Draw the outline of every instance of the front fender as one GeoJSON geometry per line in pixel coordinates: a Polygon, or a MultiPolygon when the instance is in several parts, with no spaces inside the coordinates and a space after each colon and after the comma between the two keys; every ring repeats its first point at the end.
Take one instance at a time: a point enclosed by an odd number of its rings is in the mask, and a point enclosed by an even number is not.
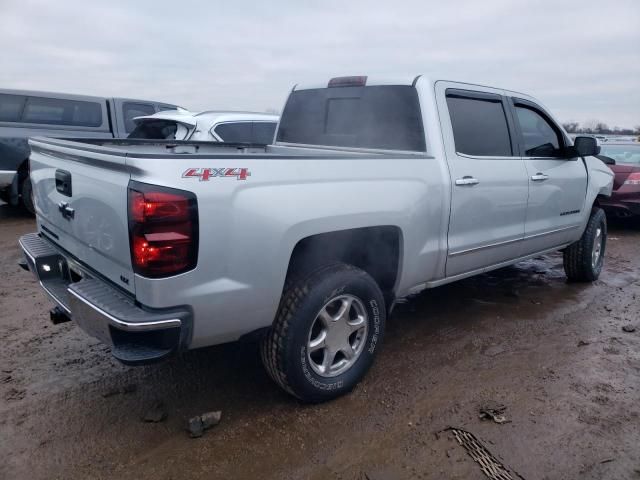
{"type": "Polygon", "coordinates": [[[585,203],[585,214],[583,219],[582,230],[583,231],[590,217],[591,209],[600,194],[609,198],[612,194],[614,178],[615,176],[611,169],[603,162],[597,158],[592,156],[583,158],[588,177],[587,189],[585,203]]]}
{"type": "Polygon", "coordinates": [[[595,201],[598,195],[603,195],[607,197],[611,196],[613,188],[614,174],[610,168],[603,162],[595,157],[586,157],[584,159],[588,174],[587,203],[592,205],[595,201]]]}

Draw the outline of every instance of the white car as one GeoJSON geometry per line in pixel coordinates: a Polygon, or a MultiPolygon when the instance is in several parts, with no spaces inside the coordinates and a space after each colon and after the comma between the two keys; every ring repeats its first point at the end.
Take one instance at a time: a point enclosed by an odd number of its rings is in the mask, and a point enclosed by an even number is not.
{"type": "Polygon", "coordinates": [[[135,118],[136,127],[127,138],[165,140],[181,140],[238,143],[267,144],[273,143],[275,131],[280,116],[272,114],[251,112],[223,111],[206,111],[195,113],[182,109],[157,112],[153,115],[141,116],[135,118]]]}

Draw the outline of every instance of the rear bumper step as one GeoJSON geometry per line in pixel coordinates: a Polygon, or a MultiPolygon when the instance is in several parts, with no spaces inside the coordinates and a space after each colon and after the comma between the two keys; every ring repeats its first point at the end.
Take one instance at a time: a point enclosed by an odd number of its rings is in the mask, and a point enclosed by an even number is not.
{"type": "Polygon", "coordinates": [[[27,267],[38,279],[42,287],[57,306],[56,319],[62,321],[63,317],[70,318],[89,334],[112,346],[112,353],[115,358],[128,365],[144,364],[160,360],[187,346],[191,327],[191,314],[187,308],[155,309],[138,306],[133,299],[102,280],[94,277],[88,272],[83,271],[83,277],[78,281],[72,282],[65,256],[58,252],[52,244],[35,233],[22,236],[19,242],[25,256],[27,267]]]}

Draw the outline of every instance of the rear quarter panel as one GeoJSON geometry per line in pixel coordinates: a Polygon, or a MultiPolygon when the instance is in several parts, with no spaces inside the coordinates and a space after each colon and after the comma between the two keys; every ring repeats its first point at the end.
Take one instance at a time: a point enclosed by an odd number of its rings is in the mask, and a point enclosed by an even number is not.
{"type": "Polygon", "coordinates": [[[154,280],[135,277],[136,298],[143,304],[153,307],[167,307],[181,304],[190,305],[194,311],[194,326],[192,348],[235,340],[243,334],[271,324],[276,313],[292,251],[300,240],[310,235],[361,227],[387,225],[399,227],[402,233],[400,269],[396,291],[400,297],[413,285],[441,274],[441,256],[445,248],[443,216],[449,189],[442,181],[442,163],[436,159],[418,155],[410,158],[378,157],[355,157],[312,159],[297,158],[244,159],[239,156],[226,159],[144,159],[128,158],[128,163],[139,173],[131,175],[133,180],[192,191],[198,198],[200,236],[198,265],[195,270],[167,279],[154,280]],[[189,168],[247,168],[251,174],[245,181],[234,177],[214,177],[206,181],[181,176],[189,168]]]}

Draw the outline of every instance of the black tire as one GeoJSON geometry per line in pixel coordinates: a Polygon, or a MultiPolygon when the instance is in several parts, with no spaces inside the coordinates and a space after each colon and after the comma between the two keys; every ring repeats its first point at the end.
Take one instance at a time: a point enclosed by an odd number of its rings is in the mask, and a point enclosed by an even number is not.
{"type": "Polygon", "coordinates": [[[382,341],[385,327],[386,313],[383,294],[377,284],[369,274],[353,266],[344,264],[335,264],[317,270],[301,281],[291,281],[283,294],[274,324],[261,342],[261,354],[263,363],[270,377],[284,390],[305,402],[316,403],[332,399],[351,391],[364,376],[371,365],[382,341]],[[347,370],[332,377],[319,375],[312,367],[312,354],[307,352],[308,344],[312,330],[320,311],[333,301],[346,295],[361,301],[358,306],[366,315],[367,331],[361,335],[362,348],[347,370]]]}
{"type": "Polygon", "coordinates": [[[35,210],[34,206],[33,197],[32,185],[29,175],[22,181],[21,189],[21,193],[22,203],[24,207],[27,211],[33,215],[35,215],[35,210]]]}
{"type": "Polygon", "coordinates": [[[599,208],[593,208],[585,230],[580,240],[572,244],[564,250],[564,255],[563,260],[565,272],[570,281],[583,282],[592,282],[598,279],[603,267],[607,236],[607,225],[606,216],[603,210],[599,208]],[[598,229],[600,229],[600,235],[601,247],[598,260],[594,264],[593,259],[594,245],[596,241],[598,229]]]}

